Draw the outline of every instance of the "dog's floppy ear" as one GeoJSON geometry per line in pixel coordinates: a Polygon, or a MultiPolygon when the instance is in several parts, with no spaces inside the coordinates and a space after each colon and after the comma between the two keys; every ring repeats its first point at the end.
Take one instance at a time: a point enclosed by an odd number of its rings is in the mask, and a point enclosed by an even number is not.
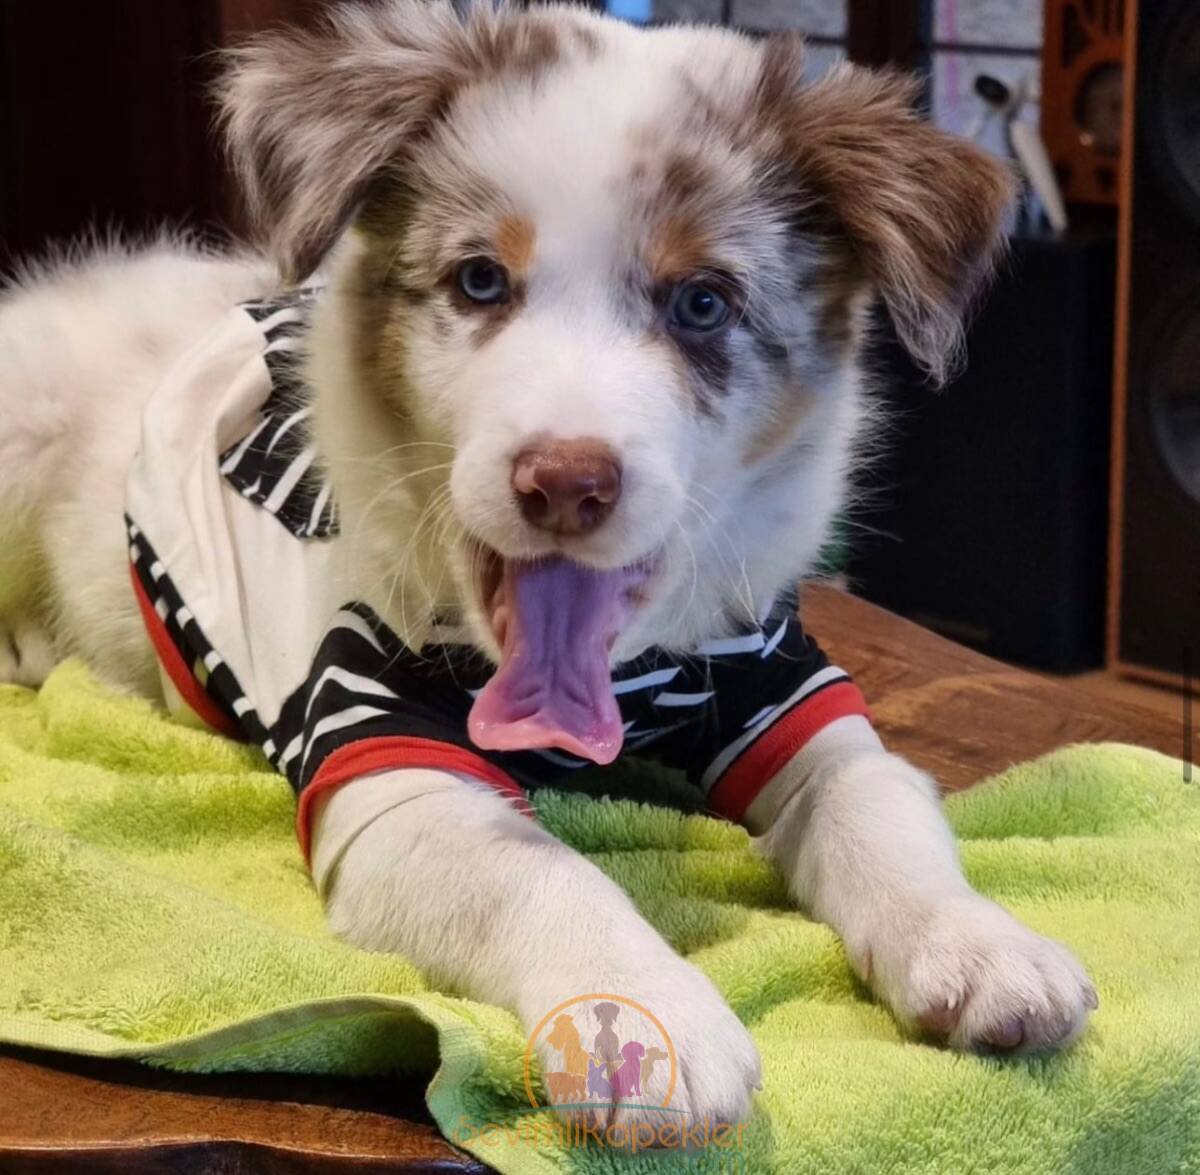
{"type": "Polygon", "coordinates": [[[934,381],[941,383],[953,368],[961,343],[963,318],[976,291],[989,274],[1002,243],[1002,218],[1015,190],[1009,166],[965,140],[935,129],[915,113],[916,83],[902,76],[842,65],[808,88],[799,83],[801,54],[794,40],[771,38],[765,47],[758,99],[783,136],[790,163],[803,189],[817,196],[846,235],[868,277],[885,302],[902,343],[934,381]]]}
{"type": "Polygon", "coordinates": [[[460,18],[447,0],[403,0],[376,7],[352,5],[336,10],[315,30],[283,29],[267,32],[228,52],[219,94],[226,142],[253,216],[286,278],[299,281],[314,268],[345,225],[371,178],[403,150],[404,144],[434,119],[472,64],[470,19],[460,18]]]}

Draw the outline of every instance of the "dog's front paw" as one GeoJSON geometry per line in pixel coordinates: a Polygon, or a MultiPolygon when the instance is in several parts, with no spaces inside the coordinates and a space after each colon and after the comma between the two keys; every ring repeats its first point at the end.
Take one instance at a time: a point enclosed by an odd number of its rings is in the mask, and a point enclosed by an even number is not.
{"type": "Polygon", "coordinates": [[[871,981],[903,1022],[959,1048],[999,1052],[1028,1052],[1065,1047],[1081,1034],[1089,1012],[1099,1006],[1096,991],[1083,968],[1067,948],[1026,928],[998,905],[975,894],[942,903],[909,926],[895,925],[870,948],[871,981]]]}
{"type": "Polygon", "coordinates": [[[683,959],[672,955],[627,974],[606,973],[572,982],[587,997],[572,1001],[548,1018],[535,1040],[550,1100],[567,1119],[582,1117],[604,1131],[606,1141],[615,1146],[680,1147],[718,1127],[729,1128],[749,1118],[753,1090],[761,1086],[761,1065],[757,1049],[747,1030],[708,979],[683,959]]]}

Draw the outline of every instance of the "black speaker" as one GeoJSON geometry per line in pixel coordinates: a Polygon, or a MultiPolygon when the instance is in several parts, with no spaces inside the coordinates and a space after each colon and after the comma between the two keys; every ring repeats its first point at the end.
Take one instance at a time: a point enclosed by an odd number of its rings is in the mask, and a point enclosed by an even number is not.
{"type": "Polygon", "coordinates": [[[996,658],[1064,673],[1103,663],[1116,238],[1112,228],[1066,239],[1018,237],[969,333],[964,374],[942,392],[926,387],[890,341],[879,356],[883,369],[876,394],[884,400],[884,452],[868,471],[867,494],[857,517],[847,569],[854,591],[996,658]]]}
{"type": "Polygon", "coordinates": [[[1112,590],[1109,641],[1110,661],[1118,668],[1159,680],[1180,682],[1191,651],[1200,646],[1200,5],[1194,0],[1140,0],[1130,22],[1134,60],[1127,91],[1126,131],[1133,141],[1124,178],[1114,440],[1112,590]]]}

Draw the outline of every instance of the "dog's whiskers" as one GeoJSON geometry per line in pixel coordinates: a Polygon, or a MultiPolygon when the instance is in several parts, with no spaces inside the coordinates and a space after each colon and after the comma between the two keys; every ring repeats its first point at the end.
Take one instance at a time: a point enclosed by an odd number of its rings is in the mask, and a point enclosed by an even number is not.
{"type": "Polygon", "coordinates": [[[432,493],[423,506],[406,545],[401,561],[392,579],[392,586],[385,604],[385,611],[389,613],[398,584],[401,624],[408,640],[414,630],[410,627],[408,614],[409,598],[408,588],[413,579],[425,598],[424,607],[418,611],[431,612],[435,609],[435,601],[426,584],[421,563],[420,545],[422,534],[432,521],[436,521],[439,510],[450,493],[450,488],[448,482],[432,493]],[[414,576],[410,577],[408,573],[410,566],[414,568],[414,576]]]}
{"type": "Polygon", "coordinates": [[[685,612],[691,608],[697,594],[699,578],[699,570],[694,548],[686,529],[680,520],[676,519],[674,525],[679,531],[690,560],[692,573],[690,592],[687,602],[681,609],[685,612]]]}
{"type": "Polygon", "coordinates": [[[440,448],[452,450],[456,447],[449,443],[434,441],[415,441],[396,445],[369,455],[357,456],[343,456],[339,461],[349,464],[382,464],[401,452],[416,448],[440,448]]]}
{"type": "MultiPolygon", "coordinates": [[[[730,579],[731,603],[742,609],[751,621],[756,617],[756,611],[744,556],[740,553],[732,536],[724,524],[691,493],[685,497],[685,507],[697,512],[697,516],[709,524],[701,530],[707,531],[708,545],[719,562],[723,572],[733,571],[730,579]],[[717,539],[723,540],[733,563],[732,567],[718,544],[717,539]]],[[[707,493],[716,501],[718,496],[702,483],[696,482],[694,487],[707,493]]]]}
{"type": "Polygon", "coordinates": [[[402,486],[416,478],[433,474],[451,468],[451,463],[439,463],[408,472],[389,481],[370,499],[356,520],[354,533],[351,539],[352,558],[358,559],[365,527],[370,517],[379,505],[395,497],[402,486]]]}

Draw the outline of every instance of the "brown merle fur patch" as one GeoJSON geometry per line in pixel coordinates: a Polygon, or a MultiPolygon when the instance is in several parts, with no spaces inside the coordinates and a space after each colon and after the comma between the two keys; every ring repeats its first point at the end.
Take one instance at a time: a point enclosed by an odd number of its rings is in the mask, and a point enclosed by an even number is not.
{"type": "Polygon", "coordinates": [[[795,439],[812,406],[814,394],[809,387],[799,382],[779,385],[761,412],[762,423],[752,436],[743,453],[743,459],[748,466],[758,464],[778,454],[795,439]]]}
{"type": "Polygon", "coordinates": [[[478,349],[495,337],[525,305],[526,296],[524,283],[515,280],[506,299],[497,303],[485,305],[470,303],[464,299],[456,299],[460,312],[472,318],[471,344],[478,349]]]}
{"type": "Polygon", "coordinates": [[[383,249],[364,249],[359,265],[348,274],[342,288],[342,302],[348,316],[349,336],[352,341],[352,365],[366,387],[386,389],[389,407],[399,422],[408,416],[407,374],[404,369],[403,357],[406,352],[406,327],[416,307],[409,293],[390,287],[384,274],[391,260],[383,249]]]}
{"type": "Polygon", "coordinates": [[[495,257],[512,276],[519,279],[527,274],[534,257],[536,241],[536,229],[532,222],[524,217],[509,214],[503,217],[495,232],[495,257]]]}
{"type": "Polygon", "coordinates": [[[346,5],[332,10],[312,29],[272,29],[227,52],[219,93],[225,139],[252,216],[285,276],[294,282],[306,277],[329,249],[376,175],[397,162],[443,118],[461,89],[489,78],[510,77],[535,82],[547,71],[573,59],[594,57],[600,50],[599,36],[583,20],[560,10],[552,16],[477,3],[463,16],[446,0],[426,4],[346,5]]]}
{"type": "MultiPolygon", "coordinates": [[[[730,303],[735,317],[727,329],[710,336],[670,332],[672,345],[686,361],[686,386],[700,413],[717,419],[720,403],[734,383],[752,382],[760,401],[756,410],[787,424],[800,417],[791,408],[793,388],[828,380],[840,365],[852,360],[858,319],[850,313],[850,302],[865,286],[865,277],[834,220],[803,196],[767,142],[728,148],[736,165],[722,169],[713,153],[710,126],[694,147],[677,146],[656,171],[657,184],[643,185],[647,231],[644,252],[646,271],[658,305],[663,307],[674,283],[691,278],[710,280],[714,274],[728,269],[745,273],[749,290],[718,288],[730,303]]],[[[664,138],[660,127],[634,140],[642,150],[664,138]]],[[[789,438],[776,427],[771,434],[783,445],[789,438]]],[[[645,159],[638,157],[630,169],[646,171],[645,159]]]]}
{"type": "Polygon", "coordinates": [[[704,336],[690,336],[679,332],[673,340],[676,351],[686,365],[687,378],[685,383],[699,411],[708,418],[719,417],[718,403],[727,390],[733,366],[733,360],[728,335],[712,338],[704,336]]]}
{"type": "MultiPolygon", "coordinates": [[[[364,308],[357,320],[362,358],[372,370],[386,365],[381,349],[403,346],[403,333],[394,324],[418,307],[437,338],[448,339],[460,322],[470,324],[469,343],[478,348],[496,336],[526,303],[525,273],[532,262],[535,240],[533,225],[527,219],[508,214],[501,216],[491,237],[480,236],[464,243],[455,257],[431,257],[407,240],[418,203],[407,198],[404,188],[381,188],[372,204],[362,211],[357,225],[366,243],[358,268],[357,287],[364,299],[374,299],[374,309],[364,308]],[[511,275],[510,297],[499,303],[481,304],[466,298],[457,282],[457,263],[471,256],[490,256],[501,262],[511,275]]],[[[498,194],[489,191],[480,207],[499,201],[498,194]]]]}
{"type": "Polygon", "coordinates": [[[907,348],[936,381],[944,378],[959,343],[963,311],[989,271],[1001,242],[1000,223],[1012,194],[1012,178],[1004,164],[964,140],[944,134],[921,120],[915,110],[915,82],[897,75],[841,66],[812,86],[801,84],[802,56],[791,37],[771,38],[766,41],[753,107],[754,118],[773,133],[796,183],[817,198],[835,220],[872,284],[881,295],[907,348]]]}
{"type": "Polygon", "coordinates": [[[657,286],[666,283],[673,283],[703,271],[714,254],[708,236],[698,225],[695,218],[682,214],[676,214],[667,217],[652,230],[646,251],[646,262],[652,285],[657,286]]]}

